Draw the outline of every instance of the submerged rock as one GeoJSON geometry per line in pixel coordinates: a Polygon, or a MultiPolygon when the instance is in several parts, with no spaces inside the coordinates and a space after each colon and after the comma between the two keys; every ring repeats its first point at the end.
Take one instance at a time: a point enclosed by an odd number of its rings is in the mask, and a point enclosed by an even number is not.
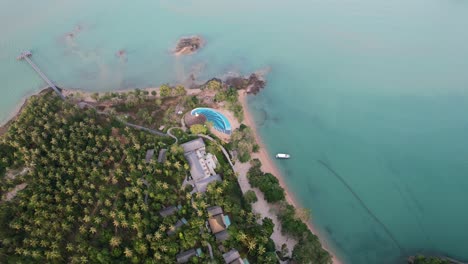
{"type": "Polygon", "coordinates": [[[193,37],[181,38],[178,42],[174,52],[175,55],[187,55],[192,54],[199,50],[204,44],[204,40],[199,36],[191,36],[193,37]]]}
{"type": "Polygon", "coordinates": [[[117,50],[116,55],[118,57],[122,57],[126,56],[126,50],[124,49],[122,49],[118,51],[117,50]]]}

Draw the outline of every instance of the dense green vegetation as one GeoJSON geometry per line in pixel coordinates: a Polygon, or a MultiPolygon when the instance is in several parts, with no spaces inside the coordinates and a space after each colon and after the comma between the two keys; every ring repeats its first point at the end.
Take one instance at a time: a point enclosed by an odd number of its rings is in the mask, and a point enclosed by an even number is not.
{"type": "Polygon", "coordinates": [[[267,202],[272,203],[282,201],[285,199],[285,194],[284,190],[280,185],[278,180],[275,176],[270,173],[264,173],[261,169],[261,165],[260,160],[256,159],[251,162],[252,167],[249,170],[247,176],[252,187],[259,188],[264,194],[267,202]]]}
{"type": "Polygon", "coordinates": [[[238,158],[240,162],[246,162],[250,161],[251,157],[251,153],[253,152],[255,148],[258,148],[258,146],[255,142],[255,138],[252,129],[242,124],[239,128],[233,131],[231,138],[231,148],[237,151],[238,158]]]}
{"type": "Polygon", "coordinates": [[[172,87],[167,84],[164,84],[160,86],[160,91],[159,89],[160,95],[161,97],[178,96],[182,96],[186,94],[187,93],[184,87],[184,86],[179,85],[175,87],[172,87]]]}
{"type": "Polygon", "coordinates": [[[254,203],[258,201],[258,199],[254,191],[253,190],[249,190],[244,194],[244,198],[246,202],[250,203],[254,203]]]}
{"type": "Polygon", "coordinates": [[[6,144],[0,143],[0,176],[1,176],[5,173],[7,168],[11,166],[13,164],[14,158],[13,154],[14,152],[14,148],[6,144]]]}
{"type": "MultiPolygon", "coordinates": [[[[197,107],[202,106],[200,100],[195,96],[187,95],[186,89],[181,85],[174,87],[164,84],[159,88],[159,94],[154,90],[150,92],[138,89],[121,92],[94,93],[92,96],[96,101],[95,105],[97,109],[119,116],[122,120],[154,129],[158,129],[162,126],[169,127],[180,126],[180,121],[183,113],[190,109],[197,107]]],[[[80,100],[79,94],[72,99],[80,100]]]]}
{"type": "Polygon", "coordinates": [[[298,263],[331,263],[331,257],[329,253],[323,249],[317,236],[312,233],[307,226],[297,215],[296,209],[285,201],[285,194],[284,190],[280,185],[276,177],[269,173],[264,173],[261,169],[261,162],[257,159],[251,160],[251,167],[248,172],[247,176],[251,185],[260,189],[263,193],[268,203],[279,203],[279,211],[278,216],[281,223],[281,231],[286,234],[288,234],[298,240],[298,242],[294,248],[292,254],[292,259],[298,263]]]}
{"type": "MultiPolygon", "coordinates": [[[[0,141],[2,168],[28,168],[27,172],[13,180],[2,177],[0,184],[2,192],[10,191],[16,184],[26,183],[27,187],[18,193],[13,200],[0,202],[0,263],[173,263],[178,252],[192,248],[201,248],[204,253],[201,257],[192,259],[192,263],[222,263],[222,252],[217,248],[220,243],[227,249],[235,248],[253,263],[277,263],[274,244],[270,238],[274,226],[270,219],[264,219],[258,225],[258,216],[252,213],[250,205],[243,197],[233,171],[225,164],[220,166],[223,182],[209,185],[207,193],[192,195],[189,190],[179,188],[188,170],[181,148],[173,143],[171,138],[163,138],[125,127],[111,116],[99,115],[94,109],[80,109],[76,105],[59,100],[53,93],[31,98],[20,115],[0,141]],[[208,217],[206,207],[218,204],[231,218],[230,239],[219,243],[204,225],[208,217]],[[162,148],[169,148],[165,164],[159,164],[154,158],[147,164],[144,159],[147,149],[154,149],[156,154],[162,148]],[[180,204],[181,209],[171,216],[163,218],[158,213],[163,207],[180,204]],[[175,235],[170,236],[165,233],[174,229],[175,222],[182,218],[187,219],[188,224],[177,230],[175,235]],[[208,243],[212,245],[215,260],[211,260],[206,248],[208,243]]],[[[208,146],[220,160],[222,156],[214,145],[208,146]]],[[[179,130],[180,137],[188,140],[190,136],[179,130]]]]}
{"type": "Polygon", "coordinates": [[[190,127],[190,132],[195,135],[202,134],[207,134],[208,130],[206,126],[201,124],[195,124],[190,127]]]}
{"type": "Polygon", "coordinates": [[[217,102],[227,102],[227,109],[233,112],[235,117],[241,122],[244,118],[242,105],[240,103],[238,99],[238,90],[232,87],[228,87],[223,85],[222,81],[216,79],[212,79],[206,83],[204,88],[212,90],[216,92],[214,99],[217,102]]]}

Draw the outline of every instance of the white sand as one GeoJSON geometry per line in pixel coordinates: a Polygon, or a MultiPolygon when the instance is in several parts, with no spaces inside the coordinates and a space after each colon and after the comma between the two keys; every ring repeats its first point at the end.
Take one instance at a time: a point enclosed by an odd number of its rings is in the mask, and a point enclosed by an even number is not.
{"type": "Polygon", "coordinates": [[[295,239],[289,236],[283,235],[281,232],[281,225],[273,209],[273,206],[266,201],[262,192],[257,188],[252,188],[248,180],[246,175],[250,167],[251,167],[249,163],[243,163],[237,162],[234,166],[235,171],[238,175],[238,181],[240,186],[243,193],[247,192],[248,190],[252,190],[256,193],[258,200],[252,206],[254,213],[260,214],[262,218],[268,217],[272,220],[275,226],[271,239],[275,242],[276,248],[277,250],[281,250],[281,246],[285,243],[288,247],[290,254],[297,243],[295,239]]]}
{"type": "Polygon", "coordinates": [[[5,194],[5,201],[9,201],[15,197],[19,191],[23,190],[28,185],[25,183],[21,183],[23,184],[16,185],[14,189],[9,192],[5,194]]]}

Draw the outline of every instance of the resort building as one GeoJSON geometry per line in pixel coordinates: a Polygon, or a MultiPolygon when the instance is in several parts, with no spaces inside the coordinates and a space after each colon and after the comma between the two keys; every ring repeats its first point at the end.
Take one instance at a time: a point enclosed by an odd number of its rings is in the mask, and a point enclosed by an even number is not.
{"type": "MultiPolygon", "coordinates": [[[[155,153],[155,149],[151,149],[146,151],[145,161],[146,163],[150,163],[155,153]]],[[[166,158],[167,149],[162,149],[159,151],[158,158],[158,162],[160,163],[164,163],[166,158]]]]}
{"type": "Polygon", "coordinates": [[[170,206],[163,209],[159,211],[159,213],[162,217],[166,217],[174,214],[179,210],[180,210],[181,206],[179,205],[179,206],[175,207],[177,206],[170,206]]]}
{"type": "Polygon", "coordinates": [[[179,229],[183,226],[187,224],[188,223],[186,219],[184,218],[181,219],[180,218],[170,230],[166,232],[168,236],[174,235],[177,231],[179,229]]]}
{"type": "Polygon", "coordinates": [[[215,236],[217,241],[223,241],[229,238],[229,234],[227,230],[230,224],[230,220],[228,216],[223,214],[223,209],[219,206],[214,206],[207,208],[207,209],[209,217],[208,222],[211,231],[215,236]]]}
{"type": "Polygon", "coordinates": [[[177,263],[187,263],[193,257],[198,256],[196,257],[201,256],[202,253],[200,248],[196,249],[191,249],[180,253],[176,255],[177,263]]]}
{"type": "Polygon", "coordinates": [[[242,260],[238,251],[233,249],[230,250],[230,251],[222,255],[224,259],[226,264],[245,264],[244,260],[242,260]]]}
{"type": "Polygon", "coordinates": [[[191,178],[187,182],[191,184],[194,188],[194,192],[206,192],[207,187],[209,183],[216,181],[221,181],[220,175],[216,174],[215,170],[218,162],[216,157],[210,153],[206,153],[205,145],[204,141],[200,138],[193,140],[188,142],[181,145],[184,150],[184,155],[188,162],[190,167],[190,174],[191,178]]]}
{"type": "Polygon", "coordinates": [[[164,163],[166,160],[167,149],[162,149],[159,151],[158,158],[158,163],[164,163]]]}
{"type": "Polygon", "coordinates": [[[149,163],[153,157],[154,155],[155,150],[153,149],[149,149],[151,150],[147,150],[145,160],[146,163],[149,163]]]}

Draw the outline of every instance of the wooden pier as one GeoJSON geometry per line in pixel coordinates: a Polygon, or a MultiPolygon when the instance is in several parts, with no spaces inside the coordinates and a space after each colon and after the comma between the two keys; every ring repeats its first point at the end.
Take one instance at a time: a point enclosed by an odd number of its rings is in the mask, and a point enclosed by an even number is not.
{"type": "Polygon", "coordinates": [[[19,60],[26,60],[29,64],[38,74],[54,91],[63,101],[65,98],[59,89],[53,83],[40,69],[30,58],[31,55],[32,57],[32,53],[29,51],[24,51],[16,58],[19,60]]]}

